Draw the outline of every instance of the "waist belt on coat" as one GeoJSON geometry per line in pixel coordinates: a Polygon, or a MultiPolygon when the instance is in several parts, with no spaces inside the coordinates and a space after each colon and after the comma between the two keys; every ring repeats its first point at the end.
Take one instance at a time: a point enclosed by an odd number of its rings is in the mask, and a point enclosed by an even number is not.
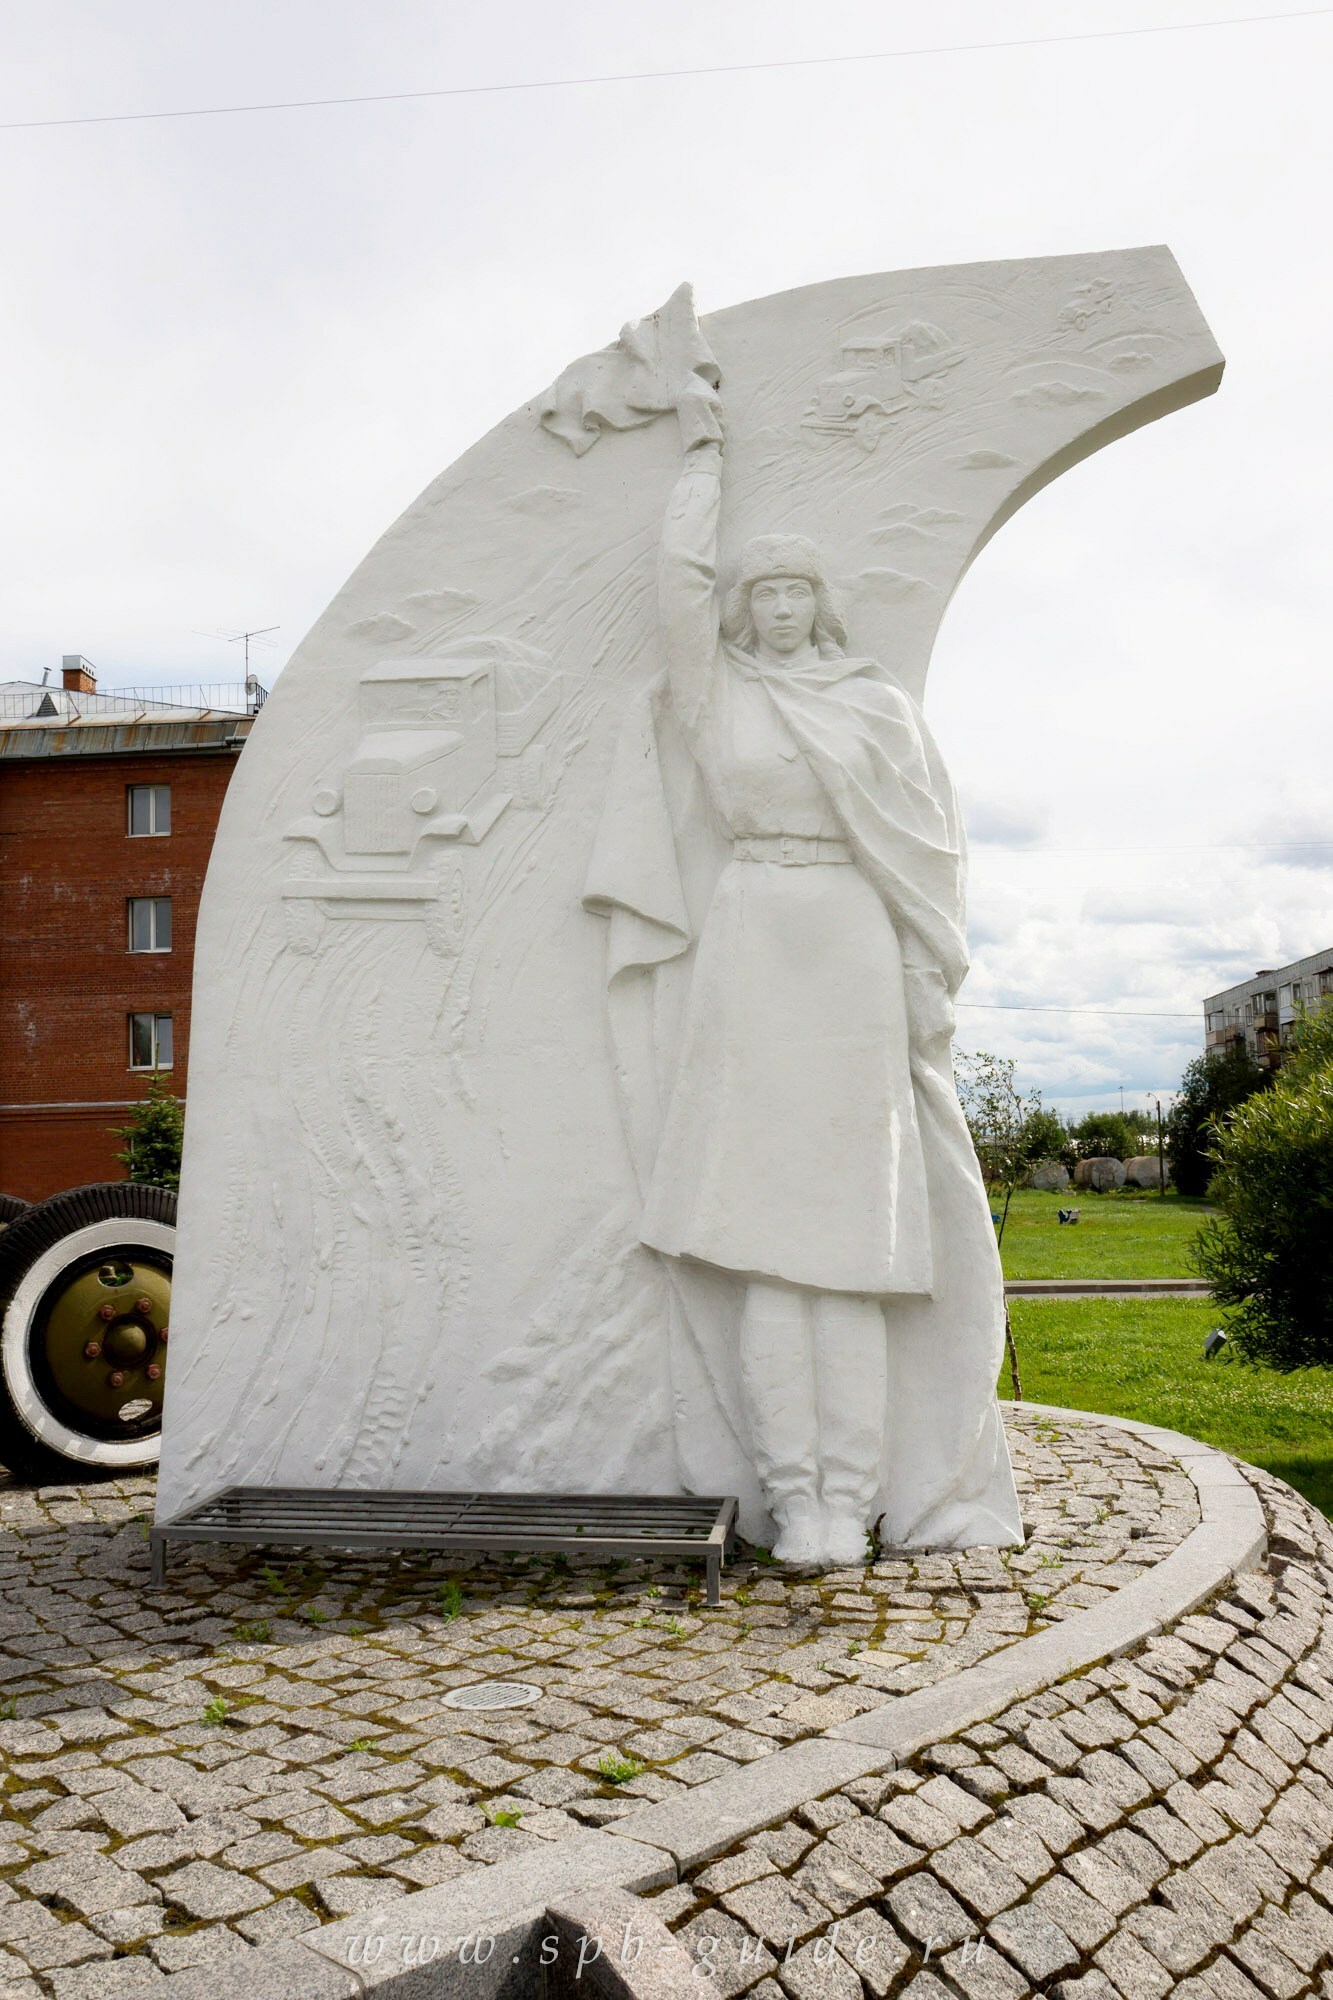
{"type": "Polygon", "coordinates": [[[734,844],[735,859],[746,861],[761,861],[786,866],[801,866],[822,863],[849,864],[854,860],[848,842],[842,839],[816,836],[774,835],[739,837],[734,844]]]}

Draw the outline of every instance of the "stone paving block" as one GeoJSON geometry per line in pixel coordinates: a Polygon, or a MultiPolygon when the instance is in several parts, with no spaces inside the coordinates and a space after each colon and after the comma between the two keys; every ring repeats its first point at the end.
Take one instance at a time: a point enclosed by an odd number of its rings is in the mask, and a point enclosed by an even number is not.
{"type": "Polygon", "coordinates": [[[829,1835],[830,1844],[849,1855],[881,1883],[891,1881],[921,1860],[923,1851],[905,1842],[887,1826],[875,1818],[862,1817],[833,1827],[829,1835]]]}
{"type": "Polygon", "coordinates": [[[825,1840],[814,1848],[790,1878],[793,1885],[816,1897],[836,1916],[842,1916],[857,1904],[865,1902],[878,1893],[882,1885],[878,1876],[866,1870],[847,1851],[825,1840]]]}
{"type": "Polygon", "coordinates": [[[1029,1889],[1055,1869],[1056,1861],[1050,1849],[1027,1824],[1016,1818],[1011,1810],[1007,1810],[974,1836],[978,1843],[1021,1878],[1029,1889]]]}
{"type": "Polygon", "coordinates": [[[1180,1978],[1193,1971],[1215,1952],[1219,1941],[1213,1932],[1165,1907],[1143,1905],[1127,1914],[1124,1928],[1169,1972],[1180,1978]]]}
{"type": "Polygon", "coordinates": [[[1021,1746],[1046,1767],[1063,1772],[1074,1770],[1078,1765],[1083,1754],[1079,1744],[1054,1722],[1038,1718],[1023,1728],[1018,1739],[1021,1746]]]}
{"type": "MultiPolygon", "coordinates": [[[[1093,1898],[1114,1919],[1147,1898],[1150,1888],[1138,1874],[1130,1873],[1106,1851],[1105,1843],[1096,1843],[1067,1857],[1064,1864],[1064,1875],[1082,1891],[1093,1898]]],[[[1077,1932],[1070,1928],[1070,1935],[1080,1942],[1077,1932]]]]}
{"type": "Polygon", "coordinates": [[[765,1942],[784,1949],[791,1940],[800,1941],[826,1925],[830,1914],[826,1906],[812,1895],[778,1876],[771,1876],[724,1893],[719,1900],[725,1909],[765,1942]]]}
{"type": "Polygon", "coordinates": [[[1311,1976],[1321,1961],[1333,1954],[1333,1920],[1307,1893],[1295,1895],[1285,1913],[1270,1905],[1264,1911],[1256,1925],[1298,1968],[1311,1976]]]}
{"type": "Polygon", "coordinates": [[[271,1899],[268,1891],[250,1878],[206,1861],[197,1861],[161,1877],[157,1886],[160,1893],[196,1918],[227,1918],[255,1910],[271,1899]]]}
{"type": "Polygon", "coordinates": [[[1119,1802],[1102,1786],[1093,1784],[1081,1777],[1053,1776],[1045,1789],[1050,1800],[1064,1808],[1084,1829],[1095,1834],[1104,1833],[1123,1819],[1124,1811],[1119,1802]]]}
{"type": "MultiPolygon", "coordinates": [[[[53,1971],[49,1976],[50,1991],[56,2000],[116,2000],[120,1995],[149,1993],[166,1985],[166,1975],[147,1961],[126,1959],[115,1962],[92,1964],[53,1971]]],[[[10,1989],[0,1985],[0,1995],[6,1995],[10,1989]]],[[[42,1990],[33,1983],[32,1992],[36,1994],[42,1990]]]]}
{"type": "Polygon", "coordinates": [[[674,1934],[692,1960],[692,1982],[713,2000],[731,2000],[777,1969],[777,1958],[739,1923],[718,1909],[701,1913],[674,1934]]]}
{"type": "Polygon", "coordinates": [[[767,1856],[779,1871],[787,1871],[794,1867],[814,1843],[814,1836],[794,1822],[789,1821],[785,1824],[764,1828],[746,1838],[743,1844],[746,1850],[767,1856]]]}
{"type": "Polygon", "coordinates": [[[976,1922],[970,1913],[932,1876],[919,1872],[896,1883],[888,1890],[884,1899],[896,1925],[910,1941],[923,1949],[930,1943],[937,1952],[976,1936],[976,1922]]]}
{"type": "Polygon", "coordinates": [[[919,1803],[940,1813],[954,1824],[956,1830],[973,1830],[991,1817],[991,1810],[947,1776],[941,1775],[929,1780],[914,1796],[919,1803]]]}
{"type": "Polygon", "coordinates": [[[1248,1843],[1239,1835],[1208,1850],[1181,1873],[1181,1878],[1199,1882],[1221,1906],[1242,1925],[1253,1917],[1264,1900],[1253,1870],[1247,1863],[1248,1843]]]}
{"type": "Polygon", "coordinates": [[[1269,2000],[1296,2000],[1307,1984],[1304,1974],[1258,1926],[1252,1926],[1229,1946],[1229,1954],[1269,2000]]]}
{"type": "Polygon", "coordinates": [[[89,1928],[115,1947],[135,1945],[165,1929],[167,1914],[162,1905],[153,1903],[140,1903],[87,1919],[89,1928]]]}
{"type": "Polygon", "coordinates": [[[1091,1954],[1116,1927],[1116,1916],[1065,1873],[1049,1877],[1032,1895],[1027,1906],[1037,1911],[1054,1924],[1084,1952],[1091,1954]]]}
{"type": "Polygon", "coordinates": [[[1028,1980],[983,1936],[956,1948],[939,1961],[941,1970],[966,2000],[1026,2000],[1033,1990],[1028,1980]]]}
{"type": "Polygon", "coordinates": [[[74,1856],[60,1857],[32,1865],[17,1878],[19,1884],[33,1895],[55,1899],[85,1917],[101,1915],[135,1902],[155,1902],[161,1899],[158,1890],[144,1882],[139,1876],[94,1852],[83,1851],[74,1856]]]}
{"type": "MultiPolygon", "coordinates": [[[[1224,1953],[1212,1961],[1186,1984],[1199,1987],[1198,2000],[1263,2000],[1262,1991],[1231,1957],[1224,1953]]],[[[1182,1985],[1176,1992],[1183,1993],[1186,1987],[1182,1985]]]]}
{"type": "MultiPolygon", "coordinates": [[[[252,1954],[246,1941],[225,1925],[215,1926],[182,1936],[158,1939],[150,1946],[151,1957],[164,1973],[175,1974],[197,1966],[213,1966],[220,1961],[239,1957],[247,1966],[252,1954]]],[[[219,1984],[227,1978],[226,1969],[219,1973],[219,1984]]]]}
{"type": "Polygon", "coordinates": [[[855,1969],[874,2000],[883,2000],[911,1962],[912,1954],[896,1930],[878,1910],[868,1908],[856,1912],[838,1923],[836,1942],[841,1956],[855,1969]]]}
{"type": "Polygon", "coordinates": [[[1129,1811],[1151,1799],[1153,1787],[1126,1757],[1122,1747],[1113,1751],[1099,1750],[1085,1756],[1080,1775],[1109,1794],[1123,1811],[1129,1811]]]}
{"type": "Polygon", "coordinates": [[[444,1843],[416,1849],[387,1864],[387,1872],[416,1888],[434,1888],[471,1871],[476,1866],[456,1849],[444,1843]]]}
{"type": "Polygon", "coordinates": [[[1167,1790],[1177,1777],[1176,1771],[1154,1748],[1141,1738],[1127,1741],[1120,1746],[1119,1755],[1145,1780],[1150,1792],[1167,1790]]]}
{"type": "Polygon", "coordinates": [[[31,1968],[40,1973],[53,1973],[57,1970],[94,1961],[108,1961],[114,1956],[114,1949],[110,1942],[98,1936],[82,1922],[70,1921],[58,1924],[23,1941],[22,1954],[31,1968]]]}
{"type": "Polygon", "coordinates": [[[313,1911],[294,1897],[283,1897],[252,1913],[238,1917],[234,1924],[234,1929],[250,1943],[267,1946],[296,1937],[318,1926],[320,1919],[313,1911]]]}
{"type": "Polygon", "coordinates": [[[979,1918],[986,1920],[1023,1899],[1028,1889],[1023,1878],[1006,1865],[977,1838],[963,1837],[931,1856],[930,1867],[935,1876],[979,1918]]]}
{"type": "Polygon", "coordinates": [[[1028,1903],[1002,1913],[987,1926],[987,1941],[997,1946],[1032,1983],[1040,1987],[1063,1973],[1077,1970],[1083,1955],[1058,1926],[1028,1903]]]}
{"type": "Polygon", "coordinates": [[[907,1794],[888,1799],[880,1809],[877,1817],[909,1843],[927,1850],[946,1845],[959,1832],[959,1826],[929,1804],[922,1803],[917,1794],[907,1794]]]}
{"type": "Polygon", "coordinates": [[[1127,2000],[1162,2000],[1175,1986],[1174,1976],[1128,1931],[1121,1927],[1095,1953],[1095,1964],[1127,2000]]]}
{"type": "Polygon", "coordinates": [[[794,2000],[864,2000],[861,1978],[836,1949],[830,1949],[825,1941],[813,1941],[779,1964],[776,1975],[782,1990],[794,2000]]]}
{"type": "Polygon", "coordinates": [[[858,1820],[860,1816],[853,1801],[840,1792],[827,1797],[808,1801],[797,1808],[794,1816],[798,1822],[815,1833],[822,1833],[837,1825],[858,1820]]]}
{"type": "Polygon", "coordinates": [[[1031,1794],[1012,1801],[1006,1808],[1004,1817],[1010,1819],[1039,1838],[1052,1854],[1058,1857],[1083,1840],[1085,1833],[1084,1824],[1054,1798],[1044,1794],[1031,1794]]]}
{"type": "Polygon", "coordinates": [[[1189,1826],[1204,1844],[1212,1844],[1228,1837],[1232,1829],[1224,1817],[1210,1806],[1194,1788],[1178,1780],[1165,1795],[1163,1803],[1180,1819],[1189,1826]]]}

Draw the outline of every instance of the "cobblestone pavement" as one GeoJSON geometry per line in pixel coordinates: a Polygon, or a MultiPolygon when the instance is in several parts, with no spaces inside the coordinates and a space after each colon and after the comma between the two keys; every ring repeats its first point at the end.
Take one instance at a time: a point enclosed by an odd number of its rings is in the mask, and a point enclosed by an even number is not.
{"type": "Polygon", "coordinates": [[[301,1930],[616,1817],[644,1799],[660,1799],[971,1663],[1116,1588],[1174,1547],[1198,1520],[1193,1485],[1175,1466],[1128,1434],[1022,1416],[1009,1425],[1029,1538],[1025,1551],[901,1557],[812,1578],[747,1560],[728,1570],[720,1610],[700,1609],[697,1571],[515,1561],[511,1566],[262,1562],[235,1549],[175,1553],[167,1592],[146,1591],[150,1480],[31,1490],[0,1484],[0,1994],[98,2000],[128,1982],[301,1930]],[[478,1715],[447,1706],[450,1689],[485,1678],[529,1679],[545,1691],[533,1706],[478,1715]]]}
{"type": "Polygon", "coordinates": [[[1247,1468],[1267,1512],[1271,1538],[1269,1565],[1122,1662],[1072,1678],[941,1744],[887,1778],[862,1779],[800,1810],[791,1823],[758,1834],[650,1902],[714,1970],[720,1994],[762,2000],[1020,2000],[1034,1992],[1060,2000],[1286,2000],[1333,1991],[1333,1530],[1285,1485],[1247,1468]]]}

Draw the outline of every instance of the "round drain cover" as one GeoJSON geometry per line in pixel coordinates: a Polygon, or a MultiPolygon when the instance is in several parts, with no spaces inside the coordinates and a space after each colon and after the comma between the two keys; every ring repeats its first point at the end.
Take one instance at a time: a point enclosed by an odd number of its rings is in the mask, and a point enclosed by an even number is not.
{"type": "Polygon", "coordinates": [[[518,1681],[490,1680],[463,1686],[455,1689],[443,1698],[446,1705],[460,1709],[478,1711],[510,1708],[529,1704],[541,1698],[545,1690],[537,1685],[518,1681]]]}

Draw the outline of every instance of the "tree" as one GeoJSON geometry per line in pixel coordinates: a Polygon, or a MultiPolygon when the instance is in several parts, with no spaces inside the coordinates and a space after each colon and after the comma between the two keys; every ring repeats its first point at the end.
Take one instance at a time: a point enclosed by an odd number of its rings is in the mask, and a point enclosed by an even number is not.
{"type": "Polygon", "coordinates": [[[132,1182],[178,1190],[183,1136],[183,1107],[178,1098],[171,1093],[161,1072],[153,1071],[146,1095],[134,1108],[125,1127],[114,1128],[114,1135],[126,1142],[116,1156],[132,1182]]]}
{"type": "Polygon", "coordinates": [[[1232,1113],[1258,1091],[1266,1088],[1270,1079],[1243,1046],[1225,1050],[1211,1050],[1193,1059],[1185,1070],[1180,1089],[1167,1120],[1166,1145],[1176,1186],[1181,1195],[1198,1196],[1208,1192],[1215,1164],[1213,1148],[1232,1113]]]}
{"type": "MultiPolygon", "coordinates": [[[[997,1243],[1001,1243],[1014,1189],[1037,1159],[1048,1157],[1049,1120],[1053,1115],[1043,1109],[1038,1091],[1022,1097],[1015,1083],[1016,1061],[983,1052],[954,1052],[955,1084],[990,1198],[1003,1201],[997,1221],[997,1243]]],[[[1017,1353],[1006,1302],[1005,1331],[1014,1400],[1023,1399],[1017,1353]]]]}
{"type": "Polygon", "coordinates": [[[1029,1109],[1024,1119],[1022,1131],[1023,1146],[1032,1165],[1049,1160],[1071,1168],[1077,1156],[1068,1128],[1058,1113],[1038,1102],[1029,1109]]]}
{"type": "Polygon", "coordinates": [[[1122,1160],[1135,1156],[1143,1150],[1143,1140],[1138,1117],[1117,1110],[1087,1113],[1073,1128],[1072,1135],[1079,1159],[1112,1158],[1122,1160]]]}
{"type": "Polygon", "coordinates": [[[1300,1021],[1291,1058],[1279,1072],[1272,1090],[1254,1092],[1230,1114],[1216,1138],[1216,1167],[1209,1190],[1221,1211],[1196,1240],[1196,1263],[1220,1303],[1233,1309],[1233,1337],[1239,1358],[1287,1373],[1306,1366],[1333,1366],[1333,1010],[1300,1021]]]}

